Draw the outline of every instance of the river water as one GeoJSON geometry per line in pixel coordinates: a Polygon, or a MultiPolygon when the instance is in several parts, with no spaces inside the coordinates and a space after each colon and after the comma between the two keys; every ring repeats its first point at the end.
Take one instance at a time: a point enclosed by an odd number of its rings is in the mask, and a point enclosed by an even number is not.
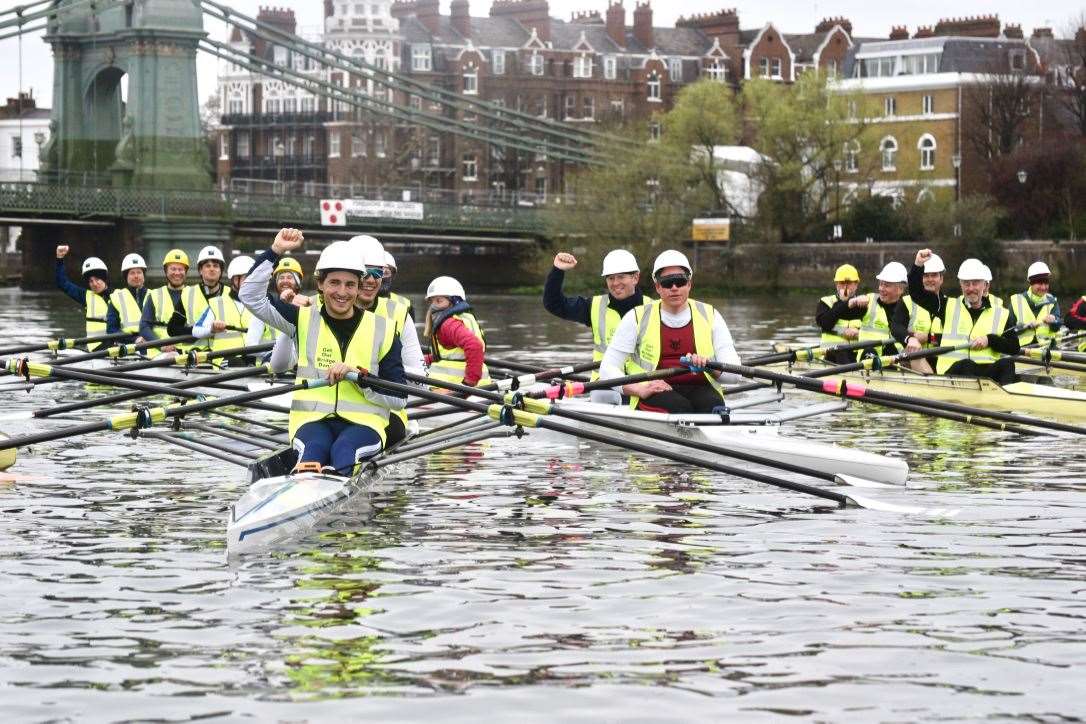
{"type": "MultiPolygon", "coordinates": [[[[1030,440],[911,415],[858,409],[790,424],[787,433],[905,457],[913,469],[909,490],[869,493],[887,501],[957,509],[957,516],[936,518],[832,508],[819,499],[599,446],[557,441],[554,436],[489,441],[411,463],[328,525],[282,550],[227,560],[224,544],[225,510],[247,487],[242,470],[152,441],[107,432],[26,449],[0,486],[0,701],[5,721],[348,721],[687,722],[719,719],[852,721],[1079,720],[1086,715],[1086,552],[1086,458],[1077,439],[1030,440]]],[[[493,352],[529,359],[582,360],[590,342],[587,330],[547,317],[534,298],[491,296],[475,300],[493,352]]],[[[770,340],[811,340],[806,301],[739,298],[713,301],[723,310],[743,355],[767,350],[770,340]]],[[[2,342],[80,333],[79,311],[65,298],[0,290],[2,342]]],[[[70,383],[5,394],[5,414],[91,393],[70,383]]],[[[8,434],[74,424],[69,420],[0,423],[8,434]]]]}

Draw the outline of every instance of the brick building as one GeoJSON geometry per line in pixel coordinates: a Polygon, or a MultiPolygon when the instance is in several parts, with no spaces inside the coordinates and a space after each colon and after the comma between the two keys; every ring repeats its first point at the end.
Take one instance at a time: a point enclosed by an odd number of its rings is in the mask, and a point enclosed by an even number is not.
{"type": "MultiPolygon", "coordinates": [[[[344,53],[447,90],[581,128],[594,127],[609,121],[647,119],[670,108],[677,90],[704,77],[734,86],[757,75],[788,83],[812,68],[836,77],[844,68],[853,43],[848,19],[823,19],[810,34],[784,34],[773,25],[742,30],[737,12],[727,10],[678,19],[674,27],[655,27],[650,3],[637,1],[630,14],[621,2],[611,2],[605,10],[576,13],[568,22],[551,17],[547,0],[495,0],[487,17],[471,17],[468,0],[452,0],[449,15],[440,15],[438,0],[366,1],[326,0],[324,29],[317,40],[344,53]]],[[[236,184],[315,192],[320,184],[332,184],[341,195],[373,195],[387,189],[416,189],[422,197],[499,202],[514,193],[543,199],[563,187],[565,165],[559,161],[397,122],[320,98],[234,65],[220,73],[221,118],[218,171],[223,187],[236,184]]],[[[401,89],[389,92],[367,78],[317,68],[288,47],[274,46],[235,28],[229,43],[261,58],[410,108],[449,113],[401,89]]],[[[258,18],[292,34],[297,32],[293,11],[262,7],[258,18]]]]}

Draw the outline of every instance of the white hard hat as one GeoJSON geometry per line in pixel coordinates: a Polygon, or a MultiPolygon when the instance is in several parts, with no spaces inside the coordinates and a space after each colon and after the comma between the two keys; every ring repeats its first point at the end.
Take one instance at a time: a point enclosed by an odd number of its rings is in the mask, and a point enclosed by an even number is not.
{"type": "Polygon", "coordinates": [[[329,244],[321,253],[315,268],[316,272],[324,272],[338,270],[352,271],[361,275],[365,268],[363,256],[357,246],[347,241],[336,241],[329,244]]]}
{"type": "Polygon", "coordinates": [[[666,250],[657,256],[653,268],[653,276],[654,278],[661,269],[674,266],[684,267],[692,275],[692,267],[685,254],[676,250],[666,250]]]}
{"type": "Polygon", "coordinates": [[[605,277],[614,274],[639,272],[639,266],[633,254],[624,249],[616,249],[611,251],[604,257],[601,276],[605,277]]]}
{"type": "Polygon", "coordinates": [[[378,239],[370,235],[357,235],[348,239],[348,242],[355,245],[359,245],[362,249],[375,248],[384,251],[383,246],[378,239]]]}
{"type": "Polygon", "coordinates": [[[466,294],[462,285],[454,278],[447,276],[441,276],[434,279],[429,285],[426,292],[425,298],[429,299],[436,296],[459,297],[466,300],[466,294]]]}
{"type": "Polygon", "coordinates": [[[923,273],[941,273],[945,272],[945,265],[941,257],[933,253],[923,266],[923,273]]]}
{"type": "Polygon", "coordinates": [[[122,262],[121,269],[122,273],[126,272],[131,269],[137,268],[146,270],[147,266],[144,259],[140,254],[132,253],[125,256],[122,262]]]}
{"type": "Polygon", "coordinates": [[[901,262],[893,261],[886,264],[882,270],[876,277],[877,280],[892,283],[907,283],[908,280],[906,268],[901,262]]]}
{"type": "Polygon", "coordinates": [[[246,255],[242,255],[232,259],[227,270],[227,277],[230,278],[241,275],[248,275],[255,262],[252,257],[246,255]]]}
{"type": "Polygon", "coordinates": [[[218,261],[221,265],[225,266],[225,259],[220,249],[217,247],[208,245],[202,248],[199,253],[197,259],[197,269],[206,261],[218,261]]]}
{"type": "Polygon", "coordinates": [[[103,274],[108,273],[108,269],[104,261],[97,257],[89,257],[83,261],[81,274],[86,275],[92,271],[101,271],[103,274]]]}
{"type": "Polygon", "coordinates": [[[968,280],[977,280],[990,281],[991,277],[990,270],[981,262],[978,259],[970,258],[963,261],[959,267],[957,274],[958,279],[963,281],[968,280]]]}
{"type": "Polygon", "coordinates": [[[1031,279],[1036,276],[1051,275],[1051,271],[1045,262],[1041,261],[1036,261],[1030,265],[1027,271],[1027,279],[1031,279]]]}
{"type": "Polygon", "coordinates": [[[392,254],[385,250],[384,253],[385,260],[384,265],[389,267],[394,270],[398,270],[395,259],[392,254]]]}

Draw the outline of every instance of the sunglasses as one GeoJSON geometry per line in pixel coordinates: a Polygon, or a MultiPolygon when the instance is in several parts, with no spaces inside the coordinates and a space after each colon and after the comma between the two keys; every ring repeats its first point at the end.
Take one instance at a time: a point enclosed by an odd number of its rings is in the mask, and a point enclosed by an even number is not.
{"type": "Polygon", "coordinates": [[[371,277],[375,279],[382,279],[384,275],[383,267],[366,267],[366,268],[362,275],[364,279],[366,277],[371,277]]]}
{"type": "Polygon", "coordinates": [[[670,275],[658,278],[656,281],[662,287],[668,289],[685,287],[689,283],[690,279],[687,275],[677,274],[675,275],[670,275]]]}

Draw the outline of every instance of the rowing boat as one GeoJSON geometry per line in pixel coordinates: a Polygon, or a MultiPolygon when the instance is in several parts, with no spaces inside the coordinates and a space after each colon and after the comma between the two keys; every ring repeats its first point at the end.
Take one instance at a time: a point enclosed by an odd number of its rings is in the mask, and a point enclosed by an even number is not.
{"type": "MultiPolygon", "coordinates": [[[[995,411],[1014,412],[1063,421],[1086,421],[1086,392],[1080,390],[1022,381],[1001,385],[987,378],[940,375],[925,375],[910,370],[886,369],[878,371],[857,371],[834,376],[861,382],[873,389],[920,398],[967,405],[995,411]]],[[[831,366],[823,360],[794,364],[791,369],[814,370],[831,366]]]]}
{"type": "MultiPolygon", "coordinates": [[[[837,402],[776,412],[745,410],[730,413],[726,419],[714,414],[668,414],[636,410],[626,407],[596,403],[573,398],[558,402],[563,408],[635,425],[644,430],[644,437],[651,439],[661,433],[715,445],[724,452],[733,451],[759,456],[768,460],[800,466],[827,473],[853,476],[888,484],[905,485],[908,475],[908,464],[902,459],[781,434],[780,423],[842,409],[844,404],[837,402]]],[[[571,424],[581,429],[596,428],[589,423],[567,420],[571,424]]],[[[680,447],[655,440],[661,447],[674,448],[680,447]]]]}

